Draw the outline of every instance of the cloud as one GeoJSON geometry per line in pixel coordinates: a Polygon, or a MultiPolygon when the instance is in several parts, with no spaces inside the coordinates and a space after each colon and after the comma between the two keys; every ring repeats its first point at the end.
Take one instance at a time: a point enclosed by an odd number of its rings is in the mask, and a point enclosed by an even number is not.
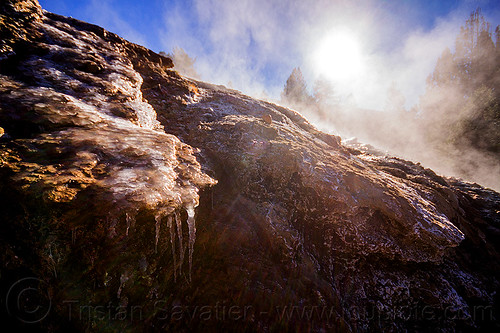
{"type": "Polygon", "coordinates": [[[298,13],[304,5],[299,1],[293,1],[289,3],[245,0],[240,1],[214,0],[202,1],[194,1],[191,11],[187,12],[177,7],[173,12],[169,10],[166,14],[163,44],[166,49],[171,49],[176,46],[182,47],[190,54],[197,57],[197,69],[206,80],[226,85],[230,80],[235,87],[249,93],[258,93],[265,89],[277,95],[292,68],[300,65],[300,43],[302,22],[298,13]],[[193,21],[198,22],[193,26],[193,21]]]}
{"type": "Polygon", "coordinates": [[[383,107],[387,90],[392,83],[396,84],[406,97],[407,107],[414,106],[425,89],[425,79],[432,71],[437,59],[445,47],[453,47],[454,39],[459,28],[470,11],[478,5],[486,5],[489,1],[457,3],[456,8],[450,13],[432,18],[441,7],[437,3],[430,8],[417,2],[392,2],[372,0],[365,1],[327,0],[308,1],[226,0],[192,0],[187,11],[185,4],[178,3],[165,12],[165,28],[162,32],[162,45],[168,52],[176,46],[184,48],[188,54],[197,58],[197,70],[205,80],[221,84],[232,83],[234,87],[252,95],[257,95],[265,89],[271,97],[278,98],[286,79],[294,67],[300,66],[310,86],[325,70],[312,63],[311,59],[319,40],[334,29],[349,28],[360,38],[364,50],[365,72],[361,79],[336,82],[339,91],[347,96],[351,92],[361,107],[379,109],[383,107]]]}
{"type": "MultiPolygon", "coordinates": [[[[477,2],[457,2],[452,10],[435,1],[430,8],[420,2],[321,0],[314,1],[220,0],[193,0],[189,10],[179,5],[166,13],[163,46],[169,51],[175,46],[183,47],[192,56],[197,56],[197,70],[204,80],[221,84],[231,83],[236,88],[257,98],[264,89],[272,98],[278,99],[288,76],[294,67],[300,66],[310,88],[318,77],[330,77],[338,94],[345,96],[352,94],[352,100],[363,109],[380,110],[386,108],[388,88],[394,86],[404,94],[407,109],[417,104],[426,87],[426,79],[433,70],[437,60],[446,47],[453,50],[456,36],[472,10],[478,6],[477,2]],[[319,67],[314,55],[325,35],[347,29],[360,43],[363,72],[359,75],[336,80],[336,73],[324,73],[339,66],[328,66],[328,59],[319,67]]],[[[500,186],[491,176],[491,170],[500,170],[499,162],[469,147],[461,147],[460,153],[450,146],[445,154],[426,140],[423,129],[412,120],[411,116],[347,108],[326,122],[323,118],[318,124],[324,130],[335,129],[358,137],[407,158],[412,158],[447,174],[461,175],[496,187],[500,186]]],[[[313,110],[299,109],[314,121],[319,119],[313,110]]],[[[493,22],[490,15],[496,16],[494,9],[487,18],[493,22]]],[[[446,141],[446,135],[436,140],[446,141]]],[[[483,0],[479,5],[488,5],[483,0]]]]}
{"type": "MultiPolygon", "coordinates": [[[[316,41],[331,29],[347,26],[364,39],[366,53],[365,57],[369,67],[363,80],[342,85],[342,91],[348,95],[348,89],[364,107],[380,107],[387,87],[399,77],[394,66],[394,60],[398,60],[396,69],[420,67],[410,62],[414,59],[404,54],[403,40],[394,41],[396,33],[410,29],[408,20],[403,22],[406,26],[393,27],[398,20],[378,1],[295,1],[279,2],[259,0],[194,0],[187,11],[185,5],[175,5],[165,13],[165,28],[162,32],[162,45],[168,52],[176,46],[184,48],[189,55],[197,57],[197,70],[205,80],[221,84],[233,83],[234,87],[250,94],[257,95],[263,90],[276,99],[293,67],[301,66],[305,76],[311,86],[314,80],[321,74],[321,70],[309,63],[316,41]],[[397,52],[390,54],[379,48],[389,47],[400,47],[397,52]]],[[[423,90],[409,83],[405,93],[415,94],[423,90]]],[[[420,69],[409,73],[419,73],[418,81],[422,87],[425,81],[420,69]]],[[[427,63],[424,69],[428,72],[434,59],[425,56],[427,63]]]]}
{"type": "Polygon", "coordinates": [[[406,99],[406,107],[409,108],[417,104],[420,96],[425,92],[426,79],[433,70],[437,60],[446,47],[453,48],[456,36],[463,21],[461,17],[452,12],[448,17],[440,19],[433,28],[427,31],[420,29],[410,33],[400,44],[389,52],[382,51],[372,54],[368,57],[370,63],[366,82],[361,82],[365,89],[359,89],[360,101],[367,101],[361,106],[381,110],[384,106],[387,90],[391,84],[395,83],[406,99]]]}

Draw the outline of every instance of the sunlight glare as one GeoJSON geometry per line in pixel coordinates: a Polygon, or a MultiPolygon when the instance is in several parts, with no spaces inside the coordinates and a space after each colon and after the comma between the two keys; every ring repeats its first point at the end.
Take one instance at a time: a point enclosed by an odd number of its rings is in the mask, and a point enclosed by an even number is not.
{"type": "Polygon", "coordinates": [[[363,65],[361,49],[359,42],[355,36],[349,32],[341,31],[335,31],[329,34],[322,39],[319,44],[314,55],[314,61],[316,69],[320,74],[334,81],[343,81],[356,78],[363,70],[363,65]]]}

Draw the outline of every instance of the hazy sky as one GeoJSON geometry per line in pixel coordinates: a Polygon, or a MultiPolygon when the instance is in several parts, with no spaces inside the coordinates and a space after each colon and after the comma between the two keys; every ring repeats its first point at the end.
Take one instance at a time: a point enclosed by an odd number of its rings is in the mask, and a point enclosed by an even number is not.
{"type": "Polygon", "coordinates": [[[310,88],[316,78],[322,76],[332,81],[340,95],[352,94],[356,103],[361,107],[382,109],[389,85],[394,84],[405,94],[407,107],[416,104],[425,87],[425,79],[432,70],[438,57],[446,46],[453,47],[456,34],[472,10],[481,7],[486,18],[495,26],[500,23],[500,4],[498,0],[459,1],[375,0],[293,0],[283,1],[261,0],[153,0],[149,1],[127,0],[40,0],[42,7],[49,11],[97,24],[132,41],[157,51],[169,51],[178,45],[196,60],[196,69],[205,81],[228,85],[258,97],[266,95],[277,99],[288,76],[294,67],[300,66],[310,88]]]}

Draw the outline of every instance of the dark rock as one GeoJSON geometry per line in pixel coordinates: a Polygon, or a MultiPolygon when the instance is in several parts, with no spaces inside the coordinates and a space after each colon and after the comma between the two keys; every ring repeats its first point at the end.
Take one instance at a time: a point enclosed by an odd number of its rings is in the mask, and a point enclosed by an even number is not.
{"type": "Polygon", "coordinates": [[[83,62],[77,66],[77,69],[93,74],[98,74],[102,72],[103,71],[103,67],[96,63],[96,62],[88,60],[83,62]]]}

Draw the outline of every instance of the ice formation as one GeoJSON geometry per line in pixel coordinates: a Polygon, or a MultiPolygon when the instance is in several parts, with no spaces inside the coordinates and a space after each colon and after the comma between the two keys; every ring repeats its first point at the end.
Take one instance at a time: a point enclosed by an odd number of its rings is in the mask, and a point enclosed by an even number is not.
{"type": "MultiPolygon", "coordinates": [[[[73,26],[60,17],[47,14],[44,19],[36,23],[37,27],[47,38],[37,45],[45,51],[39,54],[30,56],[21,70],[26,77],[32,77],[36,85],[19,85],[9,77],[2,76],[2,86],[13,86],[12,94],[5,94],[4,105],[16,105],[16,108],[6,108],[5,113],[13,119],[18,119],[20,113],[35,114],[43,133],[34,136],[30,149],[50,152],[55,161],[50,173],[40,168],[37,183],[29,186],[47,189],[44,196],[53,201],[68,202],[75,200],[82,189],[87,188],[98,194],[97,200],[110,201],[112,205],[107,213],[109,217],[107,225],[111,238],[116,234],[116,220],[125,220],[124,234],[130,238],[139,210],[153,211],[155,231],[155,252],[160,252],[161,224],[164,218],[168,219],[176,273],[181,271],[185,250],[189,248],[189,268],[192,264],[192,256],[195,237],[194,210],[199,201],[198,188],[217,183],[203,172],[193,153],[193,149],[173,135],[167,134],[157,119],[156,111],[142,95],[143,78],[129,59],[128,52],[134,52],[119,43],[118,37],[116,43],[111,43],[104,37],[73,26]],[[183,244],[182,222],[179,211],[186,208],[189,239],[187,245],[183,244]],[[178,239],[178,259],[173,239],[176,232],[178,239]],[[81,188],[69,187],[68,183],[85,183],[81,188]],[[58,161],[64,161],[64,170],[59,166],[58,161]],[[172,214],[176,224],[172,226],[172,214]],[[14,102],[25,96],[20,103],[14,102]]],[[[20,174],[19,178],[28,177],[33,169],[20,174]]]]}
{"type": "Polygon", "coordinates": [[[157,253],[158,249],[158,243],[160,235],[161,219],[162,218],[161,214],[157,213],[155,216],[155,253],[157,253]]]}
{"type": "Polygon", "coordinates": [[[188,239],[187,246],[184,245],[182,222],[180,211],[176,210],[172,213],[167,215],[165,212],[160,209],[155,215],[155,253],[158,253],[158,246],[161,235],[161,224],[163,219],[166,215],[167,220],[167,227],[169,231],[170,244],[172,253],[174,273],[174,281],[177,277],[177,272],[181,273],[186,248],[188,249],[189,279],[191,281],[192,260],[194,249],[194,245],[196,238],[195,213],[195,203],[194,203],[184,205],[187,215],[186,223],[188,227],[188,239]],[[177,259],[176,250],[177,246],[179,249],[179,256],[177,259]],[[175,224],[172,222],[175,218],[175,224]],[[176,239],[176,233],[177,235],[177,242],[176,239]]]}
{"type": "Polygon", "coordinates": [[[192,258],[194,250],[194,244],[196,237],[195,213],[194,207],[193,205],[186,205],[186,209],[188,217],[187,220],[189,236],[189,250],[188,254],[189,258],[189,276],[191,280],[192,261],[192,258]]]}
{"type": "Polygon", "coordinates": [[[167,219],[167,226],[170,232],[170,239],[172,255],[174,267],[174,281],[176,281],[177,274],[176,250],[175,252],[175,232],[174,227],[172,222],[173,218],[170,214],[167,219]]]}
{"type": "Polygon", "coordinates": [[[184,252],[185,250],[183,244],[182,225],[182,223],[179,212],[177,210],[174,215],[176,224],[178,237],[179,247],[179,271],[180,269],[181,271],[184,258],[184,252]]]}

